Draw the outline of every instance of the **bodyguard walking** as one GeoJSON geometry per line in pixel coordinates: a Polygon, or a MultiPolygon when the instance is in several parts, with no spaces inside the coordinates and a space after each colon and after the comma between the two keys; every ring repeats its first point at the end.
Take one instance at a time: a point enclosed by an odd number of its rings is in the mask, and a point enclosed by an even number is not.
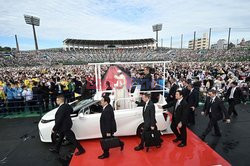
{"type": "MultiPolygon", "coordinates": [[[[100,103],[103,108],[103,110],[100,119],[100,128],[102,136],[102,139],[112,138],[114,133],[117,131],[116,123],[114,115],[114,111],[111,105],[110,104],[110,98],[107,96],[103,96],[100,102],[100,103]]],[[[109,157],[109,148],[103,148],[103,154],[97,157],[100,159],[104,159],[109,157]]],[[[119,145],[122,151],[124,147],[124,143],[123,142],[119,140],[119,145]]]]}
{"type": "Polygon", "coordinates": [[[52,130],[52,133],[56,133],[59,134],[59,139],[56,143],[55,148],[51,148],[49,149],[50,151],[55,153],[59,153],[60,148],[63,140],[65,136],[78,150],[79,151],[74,154],[77,156],[82,154],[86,151],[76,139],[75,135],[71,129],[72,125],[72,122],[70,114],[73,112],[73,108],[68,104],[65,104],[64,102],[65,100],[64,95],[58,95],[56,101],[59,106],[59,107],[55,115],[55,124],[52,130]]]}
{"type": "Polygon", "coordinates": [[[228,113],[223,103],[223,101],[221,101],[221,99],[216,96],[216,90],[213,90],[213,89],[208,92],[209,96],[207,99],[202,112],[201,114],[204,115],[209,116],[209,120],[210,119],[206,129],[205,130],[200,137],[204,142],[206,136],[211,132],[212,128],[214,128],[214,132],[213,136],[221,137],[221,133],[218,125],[218,121],[223,119],[223,114],[224,114],[226,119],[226,123],[230,123],[230,121],[228,113]]]}

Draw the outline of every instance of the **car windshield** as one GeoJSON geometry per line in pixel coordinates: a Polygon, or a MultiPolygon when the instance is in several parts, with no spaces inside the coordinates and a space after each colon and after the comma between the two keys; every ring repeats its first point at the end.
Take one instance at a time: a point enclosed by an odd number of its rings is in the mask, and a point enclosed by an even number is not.
{"type": "Polygon", "coordinates": [[[92,102],[93,102],[93,99],[88,99],[84,100],[78,101],[74,103],[71,105],[73,108],[73,112],[76,112],[80,110],[83,106],[87,105],[92,102]]]}

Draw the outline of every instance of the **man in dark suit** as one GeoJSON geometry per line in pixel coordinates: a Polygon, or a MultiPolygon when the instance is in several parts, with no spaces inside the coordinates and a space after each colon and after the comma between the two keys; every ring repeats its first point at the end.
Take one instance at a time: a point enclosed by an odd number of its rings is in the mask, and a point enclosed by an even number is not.
{"type": "Polygon", "coordinates": [[[55,124],[52,130],[52,133],[57,133],[59,134],[59,138],[58,142],[56,142],[55,148],[48,149],[52,152],[59,153],[60,147],[65,136],[78,150],[79,151],[74,154],[77,156],[82,154],[86,151],[85,150],[77,140],[76,141],[75,135],[71,129],[72,125],[72,122],[70,114],[73,112],[73,108],[68,104],[65,104],[64,101],[64,96],[62,95],[58,95],[56,101],[59,106],[59,107],[55,115],[55,124]]]}
{"type": "Polygon", "coordinates": [[[42,81],[41,85],[40,89],[41,87],[42,97],[44,101],[42,102],[42,106],[44,111],[47,112],[49,111],[49,87],[47,83],[43,82],[42,81]]]}
{"type": "Polygon", "coordinates": [[[187,96],[188,97],[190,92],[188,88],[188,81],[185,79],[183,79],[182,82],[182,87],[183,97],[186,101],[187,100],[187,96]]]}
{"type": "Polygon", "coordinates": [[[59,77],[58,77],[56,81],[55,86],[56,94],[59,95],[64,94],[63,88],[64,90],[65,86],[64,86],[59,82],[61,81],[59,77]]]}
{"type": "Polygon", "coordinates": [[[53,78],[49,80],[49,91],[51,104],[52,108],[54,108],[56,104],[56,99],[57,93],[56,88],[55,81],[53,78]]]}
{"type": "Polygon", "coordinates": [[[79,79],[79,77],[75,77],[74,79],[75,85],[75,92],[79,94],[81,94],[81,91],[82,83],[79,79]]]}
{"type": "Polygon", "coordinates": [[[143,131],[141,135],[141,141],[139,145],[134,148],[134,150],[139,151],[144,149],[144,142],[145,144],[144,136],[144,132],[147,131],[154,130],[156,127],[155,111],[155,107],[153,102],[150,99],[151,96],[150,93],[144,93],[142,96],[143,103],[141,103],[135,102],[139,105],[143,105],[143,120],[144,122],[143,131]]]}
{"type": "Polygon", "coordinates": [[[141,91],[150,91],[152,87],[151,88],[152,84],[151,86],[152,82],[152,80],[151,71],[150,73],[151,68],[149,67],[145,67],[144,70],[144,75],[145,75],[142,80],[141,83],[141,91]]]}
{"type": "Polygon", "coordinates": [[[177,90],[175,96],[176,100],[171,102],[166,105],[162,106],[163,109],[169,108],[173,106],[174,106],[174,109],[173,113],[171,126],[170,126],[176,137],[177,138],[172,141],[176,144],[179,140],[182,143],[178,144],[178,147],[183,147],[187,145],[187,134],[186,129],[188,117],[188,104],[184,98],[183,97],[183,93],[181,90],[177,90]],[[179,132],[178,130],[179,128],[179,132]]]}
{"type": "Polygon", "coordinates": [[[238,116],[238,113],[236,111],[235,106],[241,103],[241,101],[245,101],[245,100],[242,93],[241,89],[238,87],[237,86],[237,82],[232,82],[231,85],[231,87],[227,90],[226,97],[228,101],[229,105],[228,112],[230,117],[231,116],[232,112],[234,116],[238,116]]]}
{"type": "Polygon", "coordinates": [[[167,97],[167,102],[171,102],[175,100],[175,94],[178,88],[178,85],[176,83],[176,79],[175,78],[171,78],[170,81],[171,86],[169,92],[168,96],[167,97]]]}
{"type": "Polygon", "coordinates": [[[41,108],[43,102],[43,98],[41,88],[38,84],[38,82],[34,81],[33,82],[34,87],[32,87],[33,97],[32,101],[33,99],[32,105],[34,109],[35,106],[35,110],[37,110],[41,108]]]}
{"type": "Polygon", "coordinates": [[[189,83],[191,84],[188,84],[188,90],[190,91],[188,96],[187,97],[187,101],[189,110],[188,121],[188,125],[195,125],[195,110],[198,106],[199,102],[199,90],[198,90],[195,88],[194,88],[193,84],[189,83]]]}
{"type": "MultiPolygon", "coordinates": [[[[100,119],[100,128],[102,136],[103,139],[109,138],[114,136],[113,135],[117,130],[116,123],[114,115],[114,111],[112,107],[109,103],[110,103],[110,98],[107,96],[103,96],[100,102],[100,103],[103,108],[103,110],[100,119]]],[[[108,158],[109,156],[109,149],[103,149],[103,154],[97,157],[100,159],[108,158]]],[[[124,144],[121,140],[120,143],[121,150],[123,150],[124,146],[124,144]]]]}
{"type": "Polygon", "coordinates": [[[218,121],[223,119],[223,113],[225,116],[227,124],[228,123],[230,123],[230,119],[229,118],[228,113],[223,103],[220,98],[216,96],[216,90],[213,89],[209,91],[208,94],[211,97],[207,97],[205,104],[201,113],[203,115],[209,115],[210,120],[206,129],[200,137],[203,141],[204,141],[209,132],[211,132],[212,128],[214,128],[215,132],[214,136],[216,136],[220,137],[221,135],[221,133],[218,125],[218,121]]]}

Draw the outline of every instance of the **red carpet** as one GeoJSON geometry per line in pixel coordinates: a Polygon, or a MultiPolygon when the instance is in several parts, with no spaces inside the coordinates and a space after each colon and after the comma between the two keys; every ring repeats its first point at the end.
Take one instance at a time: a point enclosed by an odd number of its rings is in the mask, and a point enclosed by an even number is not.
{"type": "Polygon", "coordinates": [[[134,151],[134,147],[138,145],[139,141],[139,138],[134,136],[132,137],[121,137],[121,140],[125,142],[124,150],[121,152],[119,148],[111,149],[110,152],[110,158],[101,160],[97,158],[102,152],[99,141],[98,139],[92,140],[80,141],[86,150],[85,154],[78,156],[73,156],[70,165],[73,166],[123,166],[209,166],[216,165],[229,166],[230,164],[206,144],[200,140],[197,136],[190,131],[188,131],[188,144],[185,148],[180,148],[176,146],[177,144],[172,143],[172,139],[174,139],[174,135],[166,135],[162,136],[164,141],[162,147],[158,149],[154,147],[150,149],[148,153],[146,150],[140,151],[138,152],[134,151]]]}

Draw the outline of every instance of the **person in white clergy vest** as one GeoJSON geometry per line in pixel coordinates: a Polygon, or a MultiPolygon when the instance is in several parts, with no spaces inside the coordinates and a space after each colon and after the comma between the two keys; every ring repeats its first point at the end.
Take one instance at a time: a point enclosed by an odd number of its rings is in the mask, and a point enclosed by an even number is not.
{"type": "Polygon", "coordinates": [[[114,89],[115,101],[117,101],[116,104],[116,108],[120,110],[121,109],[128,109],[129,107],[128,97],[127,84],[126,78],[123,74],[121,70],[118,70],[116,75],[114,77],[117,81],[114,85],[114,89]]]}

